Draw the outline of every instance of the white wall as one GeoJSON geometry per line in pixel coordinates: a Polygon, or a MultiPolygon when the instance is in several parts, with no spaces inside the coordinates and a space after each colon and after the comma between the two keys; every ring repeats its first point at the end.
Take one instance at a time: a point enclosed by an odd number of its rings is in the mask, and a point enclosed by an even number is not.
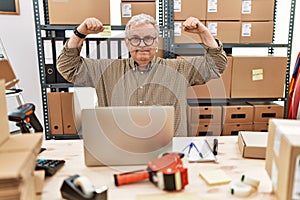
{"type": "MultiPolygon", "coordinates": [[[[37,57],[37,53],[33,12],[33,5],[32,1],[23,0],[19,0],[20,8],[20,15],[0,15],[0,37],[5,47],[7,55],[14,69],[17,76],[20,80],[19,86],[24,89],[24,99],[28,102],[33,102],[36,106],[36,112],[40,120],[43,120],[42,109],[42,104],[39,74],[37,57]]],[[[278,8],[276,38],[276,42],[281,43],[287,43],[288,24],[290,7],[290,0],[278,0],[278,8]]],[[[294,37],[293,42],[293,46],[291,66],[293,67],[298,53],[300,50],[300,37],[294,37]]],[[[294,33],[295,36],[300,35],[300,2],[296,6],[296,11],[294,33]]],[[[120,24],[120,12],[111,12],[111,18],[112,24],[116,25],[120,24]]],[[[120,0],[111,0],[111,10],[114,11],[119,10],[119,6],[120,0]]]]}

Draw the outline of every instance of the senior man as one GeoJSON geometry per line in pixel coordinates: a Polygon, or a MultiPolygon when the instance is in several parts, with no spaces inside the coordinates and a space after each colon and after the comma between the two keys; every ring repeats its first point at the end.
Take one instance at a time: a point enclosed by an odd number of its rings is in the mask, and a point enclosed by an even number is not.
{"type": "Polygon", "coordinates": [[[66,80],[81,86],[94,87],[96,90],[99,106],[139,106],[162,105],[171,105],[175,107],[175,113],[174,136],[187,136],[187,123],[186,108],[187,104],[186,93],[187,86],[204,84],[211,79],[219,78],[227,64],[227,58],[222,46],[221,42],[215,39],[208,30],[197,18],[191,17],[186,20],[183,24],[185,31],[199,35],[206,51],[203,56],[197,56],[186,59],[166,59],[155,56],[158,49],[159,26],[154,18],[145,14],[139,14],[131,18],[128,22],[125,29],[125,42],[130,54],[130,58],[118,59],[96,59],[84,58],[80,56],[80,51],[86,36],[89,34],[96,34],[104,30],[103,24],[97,18],[86,18],[74,31],[74,33],[66,43],[57,61],[57,66],[58,70],[66,80]]]}

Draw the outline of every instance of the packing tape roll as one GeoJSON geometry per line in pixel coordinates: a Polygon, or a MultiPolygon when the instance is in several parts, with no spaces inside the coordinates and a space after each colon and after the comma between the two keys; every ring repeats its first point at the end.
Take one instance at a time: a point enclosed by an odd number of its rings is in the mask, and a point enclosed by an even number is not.
{"type": "Polygon", "coordinates": [[[250,195],[253,191],[254,190],[252,186],[246,184],[239,181],[234,181],[236,182],[231,182],[230,187],[230,191],[231,195],[242,197],[245,197],[250,195]]]}
{"type": "Polygon", "coordinates": [[[246,184],[250,185],[256,188],[257,188],[260,182],[260,181],[254,178],[243,175],[242,174],[241,181],[242,182],[246,184]]]}

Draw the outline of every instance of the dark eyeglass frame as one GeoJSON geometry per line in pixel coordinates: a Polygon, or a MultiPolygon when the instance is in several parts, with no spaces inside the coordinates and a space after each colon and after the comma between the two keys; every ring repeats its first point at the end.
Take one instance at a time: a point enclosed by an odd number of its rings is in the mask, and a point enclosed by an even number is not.
{"type": "Polygon", "coordinates": [[[154,42],[157,38],[157,36],[155,37],[150,36],[146,36],[142,38],[138,37],[134,36],[136,37],[128,38],[128,39],[131,45],[135,47],[141,46],[140,45],[142,40],[145,45],[146,46],[150,46],[154,44],[154,42]],[[149,42],[151,43],[145,42],[145,39],[150,39],[153,41],[149,42]],[[133,45],[132,40],[139,40],[135,45],[134,43],[133,45]]]}

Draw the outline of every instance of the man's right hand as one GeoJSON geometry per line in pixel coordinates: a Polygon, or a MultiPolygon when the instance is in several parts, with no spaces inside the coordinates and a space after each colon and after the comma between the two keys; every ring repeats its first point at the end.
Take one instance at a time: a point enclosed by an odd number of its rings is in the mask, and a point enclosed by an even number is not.
{"type": "Polygon", "coordinates": [[[77,28],[78,32],[79,32],[85,35],[92,34],[96,34],[104,31],[104,28],[102,22],[96,18],[86,18],[77,28]]]}
{"type": "MultiPolygon", "coordinates": [[[[104,31],[104,29],[103,25],[101,21],[95,18],[87,18],[77,27],[77,31],[82,34],[86,35],[91,34],[96,34],[104,31]]],[[[74,34],[73,34],[68,41],[67,46],[70,48],[74,48],[78,47],[82,45],[84,41],[84,38],[80,38],[74,34]]]]}

